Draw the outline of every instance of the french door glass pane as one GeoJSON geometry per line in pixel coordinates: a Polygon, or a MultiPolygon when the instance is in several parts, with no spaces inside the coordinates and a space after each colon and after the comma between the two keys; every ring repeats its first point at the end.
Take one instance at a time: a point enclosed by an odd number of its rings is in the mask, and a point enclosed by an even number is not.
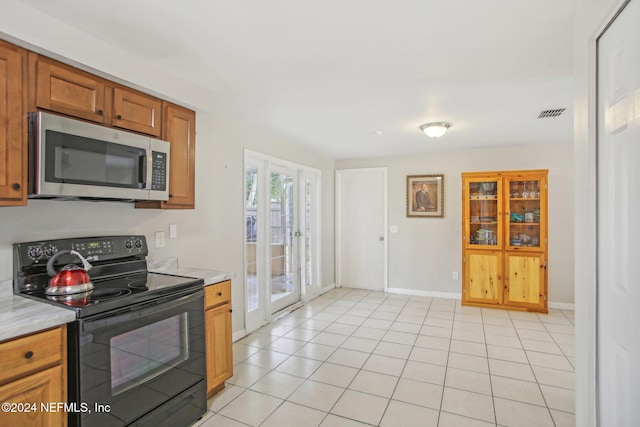
{"type": "Polygon", "coordinates": [[[294,202],[293,198],[294,178],[290,175],[272,172],[271,177],[271,270],[271,280],[272,302],[282,299],[294,293],[294,250],[293,246],[294,232],[294,202]]]}
{"type": "Polygon", "coordinates": [[[312,226],[312,183],[310,179],[305,179],[305,220],[304,259],[305,267],[304,269],[305,273],[304,282],[305,286],[312,286],[312,266],[311,261],[312,257],[311,248],[312,226]]]}
{"type": "Polygon", "coordinates": [[[247,307],[248,312],[256,311],[259,307],[258,277],[257,260],[257,248],[259,243],[258,230],[259,223],[258,218],[258,170],[254,167],[247,167],[245,174],[245,208],[246,216],[245,220],[246,228],[246,235],[245,239],[246,249],[246,265],[245,267],[247,307]]]}

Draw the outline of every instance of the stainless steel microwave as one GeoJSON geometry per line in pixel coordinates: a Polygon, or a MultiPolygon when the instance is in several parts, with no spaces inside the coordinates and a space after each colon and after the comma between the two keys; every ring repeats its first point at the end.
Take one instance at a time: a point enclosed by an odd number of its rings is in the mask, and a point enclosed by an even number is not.
{"type": "Polygon", "coordinates": [[[133,201],[142,200],[169,200],[169,171],[170,155],[168,142],[141,135],[76,120],[44,112],[29,113],[29,198],[48,198],[133,201]]]}

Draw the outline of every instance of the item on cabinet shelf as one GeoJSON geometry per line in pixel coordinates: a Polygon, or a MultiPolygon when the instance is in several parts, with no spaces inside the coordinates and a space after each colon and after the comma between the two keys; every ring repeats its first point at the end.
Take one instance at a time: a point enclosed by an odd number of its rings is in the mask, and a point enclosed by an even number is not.
{"type": "Polygon", "coordinates": [[[93,267],[81,254],[74,250],[61,250],[54,254],[47,262],[47,272],[51,278],[49,280],[49,285],[45,290],[45,295],[67,295],[72,294],[85,293],[95,288],[87,271],[93,267]],[[69,254],[79,258],[83,265],[82,268],[74,264],[68,264],[56,271],[54,267],[55,262],[61,255],[69,254]]]}
{"type": "Polygon", "coordinates": [[[482,216],[481,218],[480,216],[480,221],[483,222],[496,222],[497,218],[494,216],[482,216]]]}
{"type": "Polygon", "coordinates": [[[513,212],[510,215],[510,222],[515,223],[520,223],[524,222],[524,215],[513,212]]]}
{"type": "Polygon", "coordinates": [[[535,222],[535,216],[534,212],[525,212],[524,217],[524,222],[531,223],[535,222]]]}
{"type": "Polygon", "coordinates": [[[521,242],[526,245],[527,244],[531,242],[531,236],[528,235],[523,233],[524,234],[520,234],[519,237],[521,242]]]}
{"type": "Polygon", "coordinates": [[[483,195],[495,195],[496,186],[496,182],[484,182],[480,184],[481,189],[480,194],[483,195]]]}
{"type": "Polygon", "coordinates": [[[478,222],[480,221],[480,217],[478,216],[471,216],[470,219],[471,222],[478,222]]]}
{"type": "Polygon", "coordinates": [[[519,198],[521,194],[520,191],[518,182],[513,182],[512,185],[513,188],[510,194],[510,197],[513,198],[519,198]]]}

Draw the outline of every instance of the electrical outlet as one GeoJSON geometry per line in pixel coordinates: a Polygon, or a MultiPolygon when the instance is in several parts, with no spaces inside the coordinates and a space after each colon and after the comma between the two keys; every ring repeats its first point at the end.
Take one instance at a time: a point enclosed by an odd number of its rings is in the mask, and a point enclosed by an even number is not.
{"type": "Polygon", "coordinates": [[[162,231],[159,231],[155,232],[155,247],[157,248],[161,248],[165,247],[165,233],[162,231]]]}
{"type": "Polygon", "coordinates": [[[459,273],[456,271],[455,270],[452,274],[452,279],[455,280],[459,280],[459,273]]]}
{"type": "Polygon", "coordinates": [[[390,228],[390,232],[393,233],[398,233],[398,226],[396,225],[391,225],[390,228]]]}

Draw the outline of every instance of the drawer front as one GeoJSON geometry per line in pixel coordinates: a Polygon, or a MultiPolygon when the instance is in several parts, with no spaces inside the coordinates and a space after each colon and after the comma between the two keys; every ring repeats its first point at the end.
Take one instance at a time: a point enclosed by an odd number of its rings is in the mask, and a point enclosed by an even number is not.
{"type": "Polygon", "coordinates": [[[231,301],[231,283],[232,282],[228,281],[223,282],[205,287],[205,308],[209,308],[223,303],[231,301]]]}
{"type": "Polygon", "coordinates": [[[0,374],[0,383],[6,382],[53,365],[59,364],[63,361],[64,328],[57,328],[50,330],[4,342],[0,344],[0,360],[2,360],[3,368],[0,374]]]}

